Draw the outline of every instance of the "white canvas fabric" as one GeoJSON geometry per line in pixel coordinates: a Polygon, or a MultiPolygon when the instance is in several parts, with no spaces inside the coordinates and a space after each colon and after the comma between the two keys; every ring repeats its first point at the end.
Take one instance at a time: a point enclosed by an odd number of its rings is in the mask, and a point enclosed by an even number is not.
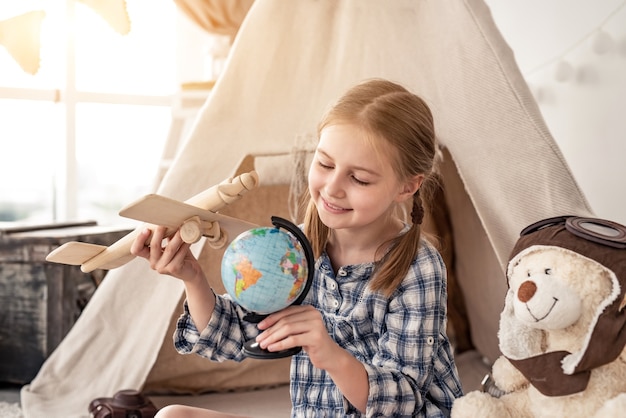
{"type": "MultiPolygon", "coordinates": [[[[454,228],[462,231],[465,218],[481,234],[503,273],[508,254],[523,227],[539,219],[566,213],[584,215],[592,213],[548,130],[516,64],[513,53],[502,38],[483,0],[396,0],[390,3],[377,0],[256,0],[238,33],[223,73],[199,115],[187,141],[160,186],[159,193],[183,200],[232,175],[239,162],[247,154],[261,155],[291,151],[298,137],[315,133],[317,122],[326,108],[350,86],[366,78],[383,77],[402,84],[425,99],[432,108],[440,141],[453,157],[465,190],[473,213],[466,216],[452,206],[454,228]]],[[[86,404],[95,397],[110,396],[121,388],[140,388],[153,365],[167,326],[183,290],[176,279],[157,277],[143,260],[137,260],[110,272],[67,337],[45,363],[36,378],[22,390],[21,399],[26,418],[87,416],[86,404]]],[[[465,229],[465,242],[471,252],[471,237],[465,229]]],[[[469,282],[463,288],[480,288],[481,284],[469,282]]],[[[457,242],[455,252],[463,254],[465,247],[457,242]]],[[[479,300],[468,300],[468,305],[479,304],[479,300]]]]}

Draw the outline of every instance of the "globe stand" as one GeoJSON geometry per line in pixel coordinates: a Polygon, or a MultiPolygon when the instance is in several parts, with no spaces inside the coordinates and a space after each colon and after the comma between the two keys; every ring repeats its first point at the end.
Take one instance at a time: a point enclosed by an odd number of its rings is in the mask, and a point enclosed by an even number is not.
{"type": "Polygon", "coordinates": [[[246,356],[251,358],[260,359],[275,359],[287,357],[297,354],[302,350],[302,347],[295,347],[285,350],[278,351],[274,352],[261,348],[256,341],[250,340],[245,343],[243,351],[246,356]]]}
{"type": "MultiPolygon", "coordinates": [[[[308,292],[311,286],[314,274],[314,255],[310,243],[304,234],[298,226],[280,217],[271,216],[272,224],[277,228],[283,228],[295,236],[302,246],[307,263],[307,278],[304,289],[292,305],[297,305],[301,304],[308,292]]],[[[302,350],[302,347],[294,347],[289,349],[278,351],[271,351],[261,348],[255,340],[250,340],[245,342],[243,352],[248,357],[258,359],[275,359],[287,357],[297,354],[302,350]]],[[[253,323],[257,323],[267,316],[250,312],[243,319],[253,323]]]]}

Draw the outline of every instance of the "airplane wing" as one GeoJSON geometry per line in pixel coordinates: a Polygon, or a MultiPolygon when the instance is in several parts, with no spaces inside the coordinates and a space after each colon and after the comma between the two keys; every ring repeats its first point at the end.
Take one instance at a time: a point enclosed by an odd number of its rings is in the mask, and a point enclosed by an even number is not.
{"type": "Polygon", "coordinates": [[[156,225],[161,225],[173,229],[177,229],[186,221],[196,216],[202,220],[208,222],[218,221],[221,230],[226,230],[229,234],[229,238],[233,239],[241,233],[250,229],[258,227],[258,225],[239,219],[220,214],[179,201],[155,194],[149,194],[128,205],[121,210],[118,215],[156,225]]]}
{"type": "Polygon", "coordinates": [[[81,265],[81,264],[105,250],[107,246],[74,241],[66,243],[55,249],[47,255],[46,260],[52,262],[71,265],[81,265]]]}
{"type": "MultiPolygon", "coordinates": [[[[74,241],[70,241],[62,245],[51,252],[46,257],[46,261],[63,264],[72,265],[83,265],[98,255],[101,256],[109,251],[109,247],[100,245],[74,241]]],[[[130,253],[128,256],[123,256],[107,262],[98,266],[100,268],[110,270],[122,266],[134,258],[130,253]]]]}

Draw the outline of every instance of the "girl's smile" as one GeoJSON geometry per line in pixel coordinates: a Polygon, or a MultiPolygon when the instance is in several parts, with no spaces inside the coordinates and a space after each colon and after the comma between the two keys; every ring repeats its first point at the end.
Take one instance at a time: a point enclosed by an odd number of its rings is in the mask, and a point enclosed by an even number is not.
{"type": "Polygon", "coordinates": [[[324,199],[324,197],[320,196],[320,200],[324,203],[323,204],[324,209],[330,212],[336,213],[338,214],[347,212],[351,210],[352,209],[343,208],[335,205],[329,202],[328,200],[324,199]]]}

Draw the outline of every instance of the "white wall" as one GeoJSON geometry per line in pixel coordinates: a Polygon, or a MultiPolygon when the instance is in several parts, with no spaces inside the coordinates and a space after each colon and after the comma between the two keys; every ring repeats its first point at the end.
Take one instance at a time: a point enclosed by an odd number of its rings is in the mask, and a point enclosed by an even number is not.
{"type": "Polygon", "coordinates": [[[626,224],[626,2],[619,0],[485,0],[491,9],[493,17],[503,35],[515,53],[518,64],[537,100],[546,122],[597,216],[626,224]],[[593,46],[601,30],[610,36],[606,53],[595,52],[593,46]],[[571,66],[571,76],[565,81],[558,81],[556,74],[560,61],[567,61],[571,66]]]}

